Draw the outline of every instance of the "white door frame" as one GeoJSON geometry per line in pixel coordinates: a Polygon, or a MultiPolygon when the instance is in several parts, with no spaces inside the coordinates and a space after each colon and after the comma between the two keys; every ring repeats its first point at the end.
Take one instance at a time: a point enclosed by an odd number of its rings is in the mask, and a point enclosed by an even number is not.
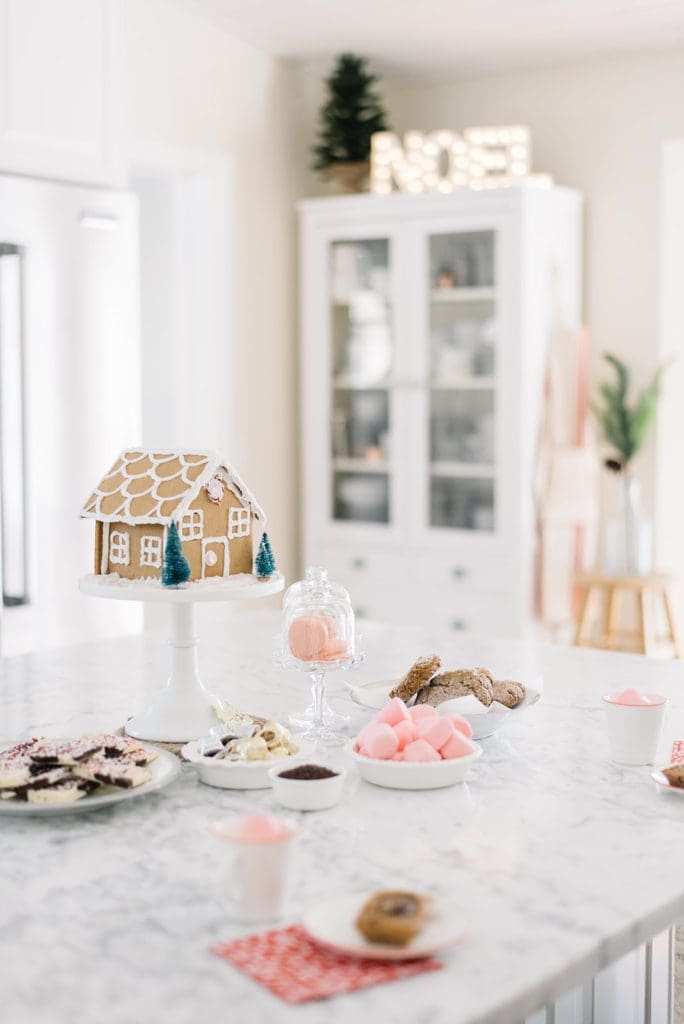
{"type": "Polygon", "coordinates": [[[224,578],[228,577],[230,573],[230,552],[227,538],[222,535],[217,537],[212,537],[202,538],[201,543],[202,569],[202,578],[206,577],[205,568],[205,559],[206,545],[213,543],[222,543],[224,547],[224,564],[222,576],[224,578]]]}

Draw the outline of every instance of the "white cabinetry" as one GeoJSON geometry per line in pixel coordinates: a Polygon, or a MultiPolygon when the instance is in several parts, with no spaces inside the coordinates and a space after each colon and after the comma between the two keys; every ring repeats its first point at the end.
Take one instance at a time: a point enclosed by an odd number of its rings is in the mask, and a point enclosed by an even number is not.
{"type": "Polygon", "coordinates": [[[533,480],[547,341],[559,308],[566,325],[578,324],[580,303],[581,198],[572,190],[523,188],[438,196],[343,197],[311,200],[301,203],[301,395],[303,482],[302,540],[305,562],[320,562],[350,588],[359,615],[399,622],[428,622],[456,629],[518,634],[529,620],[532,604],[535,531],[533,480]]]}
{"type": "Polygon", "coordinates": [[[122,5],[116,0],[0,0],[0,171],[91,184],[119,185],[122,177],[121,120],[123,106],[121,57],[122,5]]]}

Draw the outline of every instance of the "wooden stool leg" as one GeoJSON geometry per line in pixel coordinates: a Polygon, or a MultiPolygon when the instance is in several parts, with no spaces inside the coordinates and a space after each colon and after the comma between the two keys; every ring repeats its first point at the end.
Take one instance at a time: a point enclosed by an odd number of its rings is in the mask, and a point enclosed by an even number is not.
{"type": "Polygon", "coordinates": [[[664,586],[661,592],[667,627],[668,627],[669,637],[673,645],[674,653],[675,658],[682,658],[678,632],[676,627],[674,615],[668,588],[664,586]]]}
{"type": "Polygon", "coordinates": [[[617,633],[622,592],[620,586],[616,585],[608,588],[606,603],[604,646],[610,649],[619,649],[619,638],[617,633]]]}
{"type": "Polygon", "coordinates": [[[653,604],[651,600],[651,595],[648,587],[644,586],[640,589],[638,596],[640,616],[640,628],[641,648],[643,653],[649,656],[654,652],[655,640],[655,628],[653,604]]]}
{"type": "Polygon", "coordinates": [[[575,639],[575,645],[580,646],[589,646],[590,632],[590,612],[591,600],[594,588],[591,584],[587,584],[583,592],[580,611],[575,639]]]}

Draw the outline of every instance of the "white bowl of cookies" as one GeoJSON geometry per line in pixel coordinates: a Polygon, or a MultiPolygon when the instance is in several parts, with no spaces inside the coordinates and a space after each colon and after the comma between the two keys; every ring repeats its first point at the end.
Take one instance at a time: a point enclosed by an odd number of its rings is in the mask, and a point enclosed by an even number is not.
{"type": "Polygon", "coordinates": [[[347,682],[347,687],[355,701],[365,707],[380,710],[389,698],[400,697],[408,706],[425,704],[434,707],[440,715],[458,715],[467,720],[472,729],[472,738],[476,740],[487,738],[515,719],[518,714],[537,703],[541,698],[541,680],[535,680],[536,686],[492,672],[484,667],[445,669],[439,656],[420,657],[401,679],[389,679],[363,684],[347,682]]]}

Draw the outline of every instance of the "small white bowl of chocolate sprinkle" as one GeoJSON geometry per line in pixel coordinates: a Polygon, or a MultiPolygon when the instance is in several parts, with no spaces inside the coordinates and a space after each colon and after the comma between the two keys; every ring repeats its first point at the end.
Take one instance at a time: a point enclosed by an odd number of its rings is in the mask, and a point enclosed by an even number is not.
{"type": "Polygon", "coordinates": [[[346,770],[342,768],[335,768],[313,763],[299,763],[292,766],[279,765],[269,771],[274,797],[280,805],[290,810],[311,811],[328,809],[336,805],[339,801],[342,794],[346,770]]]}

